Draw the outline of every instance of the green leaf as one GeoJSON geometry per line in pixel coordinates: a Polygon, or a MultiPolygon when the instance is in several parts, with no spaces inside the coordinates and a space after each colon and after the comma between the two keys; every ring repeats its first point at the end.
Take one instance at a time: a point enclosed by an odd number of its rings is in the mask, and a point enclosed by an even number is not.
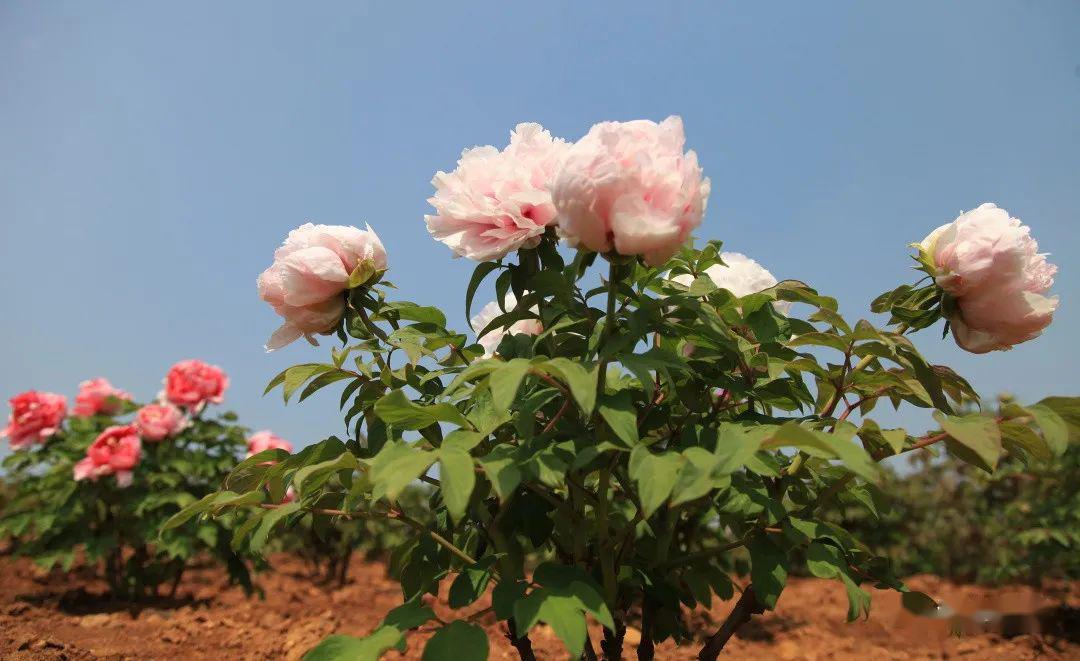
{"type": "Polygon", "coordinates": [[[269,510],[261,517],[259,525],[257,529],[252,536],[249,545],[250,550],[256,553],[260,553],[264,547],[270,533],[276,524],[288,516],[295,513],[300,510],[300,505],[299,501],[294,501],[276,508],[269,510]]]}
{"type": "Polygon", "coordinates": [[[1080,397],[1046,397],[1037,404],[1046,407],[1058,414],[1066,424],[1069,431],[1070,439],[1074,441],[1080,441],[1080,397]]]}
{"type": "Polygon", "coordinates": [[[613,618],[598,590],[589,575],[579,568],[560,565],[549,562],[539,566],[534,573],[533,580],[543,586],[534,590],[526,597],[515,602],[514,616],[521,629],[528,631],[539,621],[547,622],[567,647],[573,657],[577,659],[583,649],[586,633],[585,613],[591,614],[596,620],[609,629],[614,629],[613,618]]]}
{"type": "Polygon", "coordinates": [[[933,416],[950,438],[947,441],[950,451],[961,459],[979,467],[989,473],[994,471],[1002,450],[1001,437],[996,422],[991,418],[977,414],[961,416],[950,416],[936,411],[933,416]]]}
{"type": "Polygon", "coordinates": [[[591,370],[578,363],[565,358],[554,358],[536,366],[545,370],[567,385],[578,406],[586,416],[590,415],[596,406],[596,379],[595,368],[591,370]]]}
{"type": "Polygon", "coordinates": [[[439,451],[441,493],[445,504],[452,518],[456,522],[461,521],[463,517],[474,488],[476,479],[473,460],[467,451],[454,447],[442,447],[439,451]]]}
{"type": "Polygon", "coordinates": [[[497,368],[489,377],[489,384],[491,391],[493,404],[497,410],[508,411],[516,397],[522,381],[532,366],[529,360],[524,358],[515,358],[497,368]]]}
{"type": "Polygon", "coordinates": [[[919,382],[926,390],[934,406],[941,411],[947,414],[952,414],[952,409],[945,397],[940,376],[932,369],[918,353],[905,347],[900,347],[898,352],[906,358],[919,382]]]}
{"type": "Polygon", "coordinates": [[[1012,452],[1017,447],[1021,449],[1034,459],[1041,461],[1053,459],[1054,453],[1045,439],[1028,426],[1017,422],[1007,421],[1000,424],[999,429],[1004,446],[1012,452]]]}
{"type": "Polygon", "coordinates": [[[680,468],[681,458],[677,453],[671,452],[659,455],[654,454],[645,446],[639,445],[632,451],[629,462],[629,476],[638,483],[645,518],[651,516],[669,497],[678,477],[680,468]]]}
{"type": "Polygon", "coordinates": [[[514,613],[515,620],[527,631],[540,620],[546,622],[563,642],[570,654],[571,658],[579,658],[583,651],[587,630],[585,618],[575,598],[568,596],[551,595],[544,587],[531,592],[526,598],[515,602],[514,613]]]}
{"type": "Polygon", "coordinates": [[[303,661],[378,661],[384,652],[397,646],[403,639],[402,633],[394,627],[382,626],[377,629],[371,634],[362,638],[338,634],[326,637],[314,648],[304,655],[303,661]]]}
{"type": "Polygon", "coordinates": [[[1046,442],[1055,456],[1061,456],[1068,447],[1069,439],[1069,431],[1065,420],[1051,408],[1042,404],[1036,404],[1026,409],[1034,416],[1046,442]]]}
{"type": "Polygon", "coordinates": [[[676,505],[703,497],[718,486],[730,483],[729,478],[723,477],[718,481],[715,474],[719,461],[716,455],[700,447],[691,447],[682,452],[683,462],[671,494],[671,505],[676,505]]]}
{"type": "Polygon", "coordinates": [[[344,379],[355,378],[355,374],[342,370],[338,369],[321,374],[311,381],[302,391],[297,401],[300,403],[319,390],[331,384],[344,379]]]}
{"type": "Polygon", "coordinates": [[[304,364],[291,367],[285,370],[283,381],[283,398],[287,404],[291,396],[300,386],[313,377],[319,374],[336,369],[333,365],[311,363],[313,364],[304,364]]]}
{"type": "Polygon", "coordinates": [[[432,324],[440,328],[445,328],[446,324],[446,316],[437,308],[429,306],[421,306],[415,303],[409,302],[397,302],[395,303],[386,303],[382,309],[396,312],[400,319],[413,321],[423,323],[432,324]]]}
{"type": "Polygon", "coordinates": [[[628,447],[635,447],[638,443],[639,439],[637,427],[636,412],[632,399],[631,391],[623,390],[613,395],[603,395],[600,402],[599,411],[602,417],[618,438],[624,442],[628,447]]]}
{"type": "Polygon", "coordinates": [[[384,625],[393,627],[402,632],[422,626],[436,617],[433,610],[418,600],[414,600],[405,603],[391,610],[384,619],[384,625]]]}
{"type": "Polygon", "coordinates": [[[772,437],[761,445],[763,449],[775,449],[781,447],[794,447],[825,458],[833,458],[841,460],[852,472],[868,481],[876,481],[880,476],[880,468],[862,447],[853,443],[842,434],[821,432],[804,427],[795,422],[787,422],[776,429],[772,437]]]}
{"type": "Polygon", "coordinates": [[[355,470],[358,466],[358,462],[355,456],[345,449],[340,455],[332,459],[305,466],[296,471],[293,477],[292,483],[298,495],[305,496],[309,490],[307,486],[309,481],[340,470],[355,470]]]}
{"type": "Polygon", "coordinates": [[[845,571],[845,565],[840,551],[834,546],[814,541],[808,545],[806,552],[806,559],[807,567],[811,574],[819,578],[830,579],[837,578],[840,572],[845,571]]]}
{"type": "Polygon", "coordinates": [[[493,557],[489,556],[475,565],[463,569],[451,585],[448,594],[448,605],[454,609],[462,608],[473,603],[483,595],[490,581],[492,574],[492,570],[490,566],[493,557]]]}
{"type": "Polygon", "coordinates": [[[421,451],[403,442],[392,442],[385,445],[372,461],[370,473],[374,487],[373,494],[376,498],[384,496],[394,501],[405,487],[425,473],[438,456],[433,452],[421,451]]]}
{"type": "Polygon", "coordinates": [[[521,482],[523,476],[520,467],[520,463],[516,455],[516,450],[512,447],[504,445],[494,447],[492,451],[478,459],[501,502],[505,501],[516,489],[521,482]]]}
{"type": "Polygon", "coordinates": [[[488,274],[499,267],[498,262],[481,262],[474,270],[467,287],[465,303],[466,309],[466,319],[471,319],[471,306],[476,293],[480,285],[488,274]]]}
{"type": "Polygon", "coordinates": [[[421,406],[410,400],[402,390],[393,390],[385,395],[375,402],[374,409],[377,416],[386,423],[402,429],[418,430],[440,421],[456,424],[462,427],[471,428],[471,424],[453,405],[442,403],[429,406],[421,406]]]}
{"type": "Polygon", "coordinates": [[[867,619],[870,613],[871,601],[870,595],[859,587],[853,580],[847,572],[840,572],[840,578],[846,590],[849,603],[849,608],[847,616],[848,621],[853,621],[857,619],[862,615],[867,619]]]}
{"type": "Polygon", "coordinates": [[[931,597],[924,593],[916,591],[908,591],[902,593],[902,604],[905,609],[917,615],[926,616],[933,614],[939,608],[939,604],[931,597]]]}
{"type": "Polygon", "coordinates": [[[787,577],[787,557],[783,550],[764,535],[760,535],[752,539],[747,546],[751,560],[751,578],[755,595],[760,604],[769,610],[774,609],[778,599],[785,586],[787,577]]]}
{"type": "Polygon", "coordinates": [[[422,657],[423,661],[486,661],[489,654],[489,647],[486,632],[480,627],[461,620],[455,620],[439,629],[426,644],[422,657]]]}

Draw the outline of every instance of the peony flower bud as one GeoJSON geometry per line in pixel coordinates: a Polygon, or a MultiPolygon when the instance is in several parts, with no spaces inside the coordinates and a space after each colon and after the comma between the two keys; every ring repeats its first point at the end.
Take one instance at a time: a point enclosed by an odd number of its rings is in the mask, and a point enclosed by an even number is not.
{"type": "Polygon", "coordinates": [[[168,402],[191,411],[199,411],[208,403],[220,404],[223,400],[223,394],[229,384],[229,379],[221,368],[194,359],[177,362],[169,371],[165,380],[165,397],[168,402]]]}
{"type": "Polygon", "coordinates": [[[648,120],[624,122],[604,122],[593,126],[588,134],[571,147],[555,180],[552,193],[561,233],[571,244],[599,252],[615,251],[622,255],[641,255],[650,266],[660,265],[673,255],[702,221],[710,188],[709,179],[703,177],[694,151],[683,152],[685,138],[681,119],[673,115],[659,124],[648,120]]]}
{"type": "Polygon", "coordinates": [[[12,397],[9,401],[12,410],[7,425],[0,436],[7,437],[12,448],[17,449],[36,443],[42,443],[58,431],[67,411],[66,399],[59,394],[37,391],[27,391],[12,397]]]}
{"type": "Polygon", "coordinates": [[[308,223],[290,232],[282,246],[275,251],[274,262],[257,280],[259,294],[285,321],[272,335],[266,345],[267,352],[279,349],[303,336],[316,345],[313,335],[332,331],[345,312],[344,291],[360,283],[350,282],[353,275],[362,273],[364,263],[377,271],[387,269],[386,252],[379,238],[369,226],[364,230],[349,226],[316,225],[308,223]]]}
{"type": "Polygon", "coordinates": [[[129,393],[113,387],[107,379],[101,377],[81,382],[73,410],[74,415],[86,417],[96,415],[116,415],[122,408],[122,401],[131,401],[132,397],[129,393]]]}
{"type": "Polygon", "coordinates": [[[555,208],[551,200],[550,184],[568,146],[562,139],[555,139],[537,123],[521,123],[511,134],[510,144],[501,152],[491,145],[464,150],[456,168],[452,173],[437,172],[432,181],[437,193],[427,201],[438,211],[435,215],[425,215],[428,233],[452,249],[457,255],[480,261],[494,260],[522,247],[535,247],[546,228],[555,218],[555,208]]]}
{"type": "MultiPolygon", "coordinates": [[[[537,335],[543,332],[543,325],[538,319],[522,319],[512,324],[506,329],[494,328],[476,341],[485,349],[485,357],[492,357],[504,336],[517,334],[532,335],[537,335]]],[[[473,331],[478,334],[492,321],[505,313],[494,300],[485,306],[469,321],[473,331]]],[[[517,305],[516,298],[511,294],[507,294],[504,300],[504,307],[506,312],[512,311],[517,305]]]]}
{"type": "Polygon", "coordinates": [[[73,470],[73,476],[76,481],[89,480],[95,481],[104,475],[115,475],[118,487],[128,487],[132,481],[132,470],[141,460],[141,442],[134,425],[110,426],[99,435],[87,450],[87,456],[76,464],[73,470]]]}
{"type": "Polygon", "coordinates": [[[1030,228],[993,204],[984,204],[973,210],[962,213],[954,222],[936,228],[919,246],[933,267],[936,284],[952,298],[953,304],[944,306],[954,337],[961,348],[974,353],[1004,350],[1037,337],[1049,324],[1058,305],[1058,298],[1044,295],[1053,283],[1057,267],[1047,262],[1046,255],[1038,253],[1038,244],[1030,235],[1030,228]]]}

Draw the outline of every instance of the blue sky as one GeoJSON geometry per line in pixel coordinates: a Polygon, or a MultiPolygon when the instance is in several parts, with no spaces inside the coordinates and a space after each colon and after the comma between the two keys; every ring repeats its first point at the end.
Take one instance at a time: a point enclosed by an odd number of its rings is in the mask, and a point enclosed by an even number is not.
{"type": "Polygon", "coordinates": [[[1080,179],[1080,3],[1070,0],[1039,2],[514,3],[8,2],[0,8],[0,396],[35,387],[73,395],[79,380],[100,375],[148,400],[173,361],[194,356],[222,365],[233,377],[227,403],[253,428],[271,428],[300,445],[342,430],[334,392],[285,408],[277,396],[261,398],[262,386],[283,367],[328,356],[301,343],[267,356],[260,347],[279,320],[256,296],[255,280],[288,230],[308,220],[332,224],[373,224],[389,251],[392,276],[406,299],[442,306],[464,328],[463,293],[472,266],[429,238],[422,221],[433,172],[452,168],[463,147],[504,143],[516,122],[537,120],[558,136],[576,140],[596,121],[683,115],[689,139],[714,187],[701,235],[755,257],[781,278],[799,278],[836,297],[850,317],[867,316],[871,297],[910,278],[907,244],[983,201],[994,201],[1025,221],[1061,269],[1055,291],[1063,300],[1055,322],[1042,338],[1002,354],[972,357],[930,330],[916,338],[929,358],[954,365],[986,395],[1008,390],[1027,398],[1080,392],[1073,347],[1080,328],[1077,237],[1080,179]]]}

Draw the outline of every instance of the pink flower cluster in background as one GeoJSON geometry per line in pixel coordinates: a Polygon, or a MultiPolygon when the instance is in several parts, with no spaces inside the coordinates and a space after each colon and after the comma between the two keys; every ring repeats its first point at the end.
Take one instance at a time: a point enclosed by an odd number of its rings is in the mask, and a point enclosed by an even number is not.
{"type": "MultiPolygon", "coordinates": [[[[143,442],[158,443],[178,437],[192,424],[191,416],[196,415],[209,403],[221,403],[229,381],[227,375],[218,367],[194,359],[181,361],[171,367],[165,380],[165,389],[159,396],[160,400],[140,407],[129,424],[112,424],[102,431],[88,448],[85,457],[75,464],[71,473],[76,481],[95,481],[106,476],[115,476],[117,486],[125,487],[132,483],[134,470],[143,459],[143,442]]],[[[38,391],[26,391],[10,399],[11,413],[3,433],[13,449],[23,449],[34,444],[42,444],[62,432],[67,410],[66,400],[62,395],[38,391]]],[[[132,401],[131,395],[111,385],[107,379],[99,377],[80,383],[73,414],[80,417],[99,416],[113,417],[124,412],[123,403],[132,401]]],[[[292,445],[267,430],[252,435],[248,441],[249,455],[270,447],[280,448],[292,453],[292,445]]]]}

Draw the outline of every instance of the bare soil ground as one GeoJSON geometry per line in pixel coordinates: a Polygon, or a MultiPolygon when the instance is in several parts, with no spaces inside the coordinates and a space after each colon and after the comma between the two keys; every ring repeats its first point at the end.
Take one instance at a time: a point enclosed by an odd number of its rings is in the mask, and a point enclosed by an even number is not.
{"type": "MultiPolygon", "coordinates": [[[[377,626],[385,612],[400,603],[400,592],[381,564],[354,560],[348,585],[326,590],[315,585],[307,567],[293,556],[273,557],[274,572],[258,577],[266,599],[247,599],[239,588],[228,588],[222,572],[215,568],[196,569],[185,579],[179,599],[140,604],[135,608],[103,599],[104,585],[83,572],[43,574],[27,561],[0,557],[0,659],[295,659],[331,632],[364,635],[377,626]]],[[[845,624],[846,601],[841,584],[813,579],[792,579],[775,610],[744,627],[723,652],[726,658],[759,659],[827,659],[834,661],[874,659],[1080,659],[1080,583],[1043,591],[1025,587],[989,588],[953,585],[933,577],[915,577],[909,584],[938,598],[955,610],[968,633],[954,636],[949,620],[918,618],[903,611],[896,593],[875,592],[870,620],[845,624]],[[996,632],[981,631],[973,622],[988,611],[1010,614],[995,624],[996,632]]],[[[541,626],[531,633],[538,659],[561,659],[567,656],[551,630],[541,626]]],[[[691,621],[703,640],[722,621],[734,600],[691,615],[691,621]]],[[[518,658],[489,613],[477,619],[489,629],[492,659],[518,658]]],[[[668,641],[657,648],[657,659],[694,659],[699,645],[676,646],[668,641]]],[[[419,659],[425,632],[412,633],[407,653],[391,652],[386,658],[419,659]]],[[[626,658],[635,658],[633,646],[638,631],[628,630],[626,658]]],[[[594,644],[598,643],[599,628],[590,628],[594,644]]],[[[478,601],[473,610],[482,611],[490,604],[478,601]]],[[[449,613],[435,606],[441,618],[449,613]]]]}

